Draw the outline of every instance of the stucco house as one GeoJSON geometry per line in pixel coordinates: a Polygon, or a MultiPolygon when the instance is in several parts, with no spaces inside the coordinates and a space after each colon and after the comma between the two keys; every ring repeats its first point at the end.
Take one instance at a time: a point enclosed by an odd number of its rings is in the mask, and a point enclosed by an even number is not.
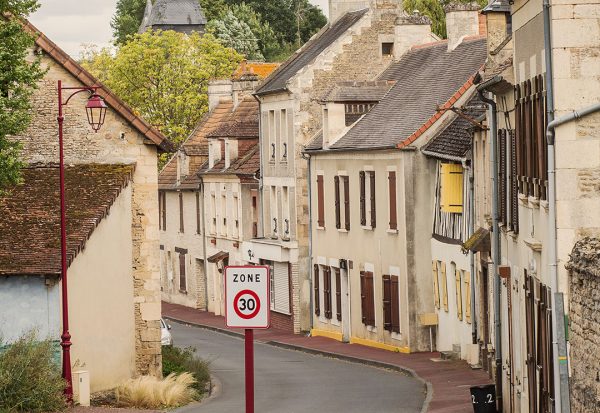
{"type": "Polygon", "coordinates": [[[67,238],[71,349],[73,369],[89,370],[92,391],[108,390],[127,378],[143,374],[161,375],[160,315],[161,311],[158,263],[157,152],[171,149],[171,143],[158,131],[134,114],[131,109],[32,25],[26,23],[25,28],[36,37],[34,53],[40,57],[42,66],[48,70],[32,97],[33,115],[31,125],[22,135],[13,137],[23,144],[22,157],[28,165],[23,171],[23,181],[0,199],[0,335],[9,342],[31,329],[37,329],[41,337],[58,341],[61,333],[59,195],[58,166],[57,81],[62,80],[64,86],[99,86],[98,92],[108,105],[105,123],[97,134],[88,125],[85,111],[86,95],[75,95],[65,108],[64,146],[66,170],[67,238]]]}
{"type": "Polygon", "coordinates": [[[477,277],[481,282],[482,322],[478,337],[490,351],[488,367],[497,379],[500,411],[565,411],[571,389],[571,411],[589,411],[591,398],[597,397],[597,363],[591,359],[598,349],[592,332],[586,328],[590,315],[583,310],[597,303],[597,284],[584,284],[580,276],[577,257],[585,256],[587,245],[595,245],[591,237],[598,237],[600,194],[597,189],[600,166],[600,139],[597,133],[600,87],[598,80],[600,33],[597,3],[571,1],[545,4],[540,0],[520,0],[513,3],[497,0],[486,8],[488,24],[488,60],[479,89],[494,101],[486,119],[490,130],[476,133],[473,148],[475,175],[475,226],[491,230],[490,244],[476,255],[477,277]],[[569,354],[566,350],[565,314],[569,319],[569,337],[573,336],[569,354]],[[575,273],[573,280],[565,267],[572,251],[575,258],[570,267],[575,273]],[[569,290],[578,292],[576,296],[569,296],[569,290]],[[572,362],[570,375],[567,362],[572,362]]]}
{"type": "MultiPolygon", "coordinates": [[[[430,333],[431,319],[435,314],[434,285],[431,278],[432,258],[432,239],[438,163],[420,150],[454,122],[457,116],[452,110],[463,106],[474,94],[473,78],[485,61],[485,39],[479,35],[478,13],[474,9],[448,12],[448,24],[451,29],[452,18],[473,23],[461,26],[462,30],[449,30],[449,40],[414,46],[378,77],[378,82],[355,83],[356,90],[348,90],[348,84],[339,85],[355,102],[329,102],[323,105],[323,128],[306,147],[305,152],[310,156],[311,248],[313,267],[313,335],[322,335],[342,340],[401,352],[428,351],[432,345],[430,333]],[[366,112],[356,120],[349,111],[354,106],[378,100],[370,96],[382,82],[392,82],[377,104],[367,105],[366,112]]],[[[449,322],[435,337],[457,327],[449,322]]],[[[438,344],[445,345],[444,339],[437,337],[438,344]]]]}
{"type": "Polygon", "coordinates": [[[309,207],[307,173],[308,169],[302,154],[303,147],[322,127],[320,98],[337,81],[361,81],[374,79],[413,44],[429,42],[432,38],[427,19],[420,16],[410,16],[404,13],[400,1],[388,0],[348,5],[346,1],[339,0],[330,2],[332,6],[349,7],[339,18],[332,14],[328,24],[282,65],[256,90],[255,95],[260,103],[260,129],[262,224],[258,237],[243,244],[243,251],[251,251],[252,263],[263,263],[273,266],[275,275],[275,295],[282,297],[282,307],[272,310],[272,324],[297,332],[311,329],[311,312],[312,268],[309,241],[310,232],[308,214],[309,207]]]}

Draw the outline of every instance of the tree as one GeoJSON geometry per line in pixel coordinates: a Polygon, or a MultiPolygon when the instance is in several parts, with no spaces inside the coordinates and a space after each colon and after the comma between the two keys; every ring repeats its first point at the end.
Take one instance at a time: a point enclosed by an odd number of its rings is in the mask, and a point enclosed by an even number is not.
{"type": "Polygon", "coordinates": [[[203,11],[207,21],[215,20],[221,18],[225,11],[227,7],[226,6],[225,0],[199,0],[203,11]]]}
{"type": "Polygon", "coordinates": [[[231,6],[229,9],[237,18],[247,24],[258,40],[258,44],[261,52],[265,59],[265,60],[270,61],[276,57],[280,53],[282,48],[281,43],[280,36],[277,35],[269,23],[263,20],[262,16],[255,11],[250,6],[245,3],[231,6]]]}
{"type": "Polygon", "coordinates": [[[10,135],[16,135],[26,130],[31,119],[30,106],[30,97],[38,82],[43,76],[45,72],[41,69],[39,59],[30,62],[26,59],[34,43],[34,39],[24,31],[20,19],[25,18],[39,7],[36,0],[0,0],[0,56],[0,194],[10,186],[16,184],[20,181],[23,164],[19,157],[21,148],[20,144],[9,139],[10,135]]]}
{"type": "MultiPolygon", "coordinates": [[[[443,38],[447,38],[444,6],[449,1],[431,0],[403,0],[404,10],[410,13],[417,11],[421,14],[428,16],[432,22],[432,32],[443,38]]],[[[482,8],[487,4],[487,0],[475,0],[482,8]]],[[[471,3],[473,0],[457,0],[462,3],[471,3]]]]}
{"type": "Polygon", "coordinates": [[[82,65],[102,81],[144,118],[159,129],[176,144],[181,143],[190,133],[208,109],[207,87],[210,80],[230,77],[242,58],[237,52],[224,46],[213,36],[208,34],[201,36],[197,33],[186,35],[172,31],[149,31],[131,36],[128,42],[120,47],[113,57],[108,49],[89,53],[82,65]]]}
{"type": "Polygon", "coordinates": [[[265,60],[259,48],[259,39],[253,32],[248,24],[234,15],[232,11],[228,10],[224,16],[220,19],[211,21],[207,27],[208,31],[216,36],[224,46],[233,48],[248,59],[253,60],[265,60]]]}
{"type": "Polygon", "coordinates": [[[113,36],[117,45],[121,45],[125,43],[128,37],[136,33],[140,27],[144,14],[146,4],[146,0],[118,0],[115,14],[112,19],[111,24],[113,31],[113,36]]]}

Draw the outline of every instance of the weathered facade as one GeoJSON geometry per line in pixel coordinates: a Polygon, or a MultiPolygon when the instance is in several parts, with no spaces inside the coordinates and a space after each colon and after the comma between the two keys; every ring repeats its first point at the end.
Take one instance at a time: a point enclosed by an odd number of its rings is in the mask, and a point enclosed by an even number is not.
{"type": "MultiPolygon", "coordinates": [[[[95,165],[100,169],[120,164],[130,171],[119,181],[119,188],[103,211],[98,210],[92,221],[99,227],[84,238],[85,250],[80,246],[74,246],[69,255],[70,265],[71,332],[73,336],[72,362],[86,365],[90,368],[92,389],[101,390],[117,384],[117,380],[141,374],[161,375],[160,314],[160,291],[158,265],[158,203],[156,191],[157,183],[157,148],[169,149],[171,145],[160,133],[142,120],[110,91],[100,85],[98,91],[108,105],[105,123],[99,133],[93,133],[87,122],[85,110],[86,97],[81,94],[74,96],[65,108],[64,151],[66,168],[86,168],[95,165]],[[116,338],[119,354],[103,354],[110,345],[102,344],[107,337],[116,338]],[[125,334],[113,337],[113,326],[125,334]],[[98,363],[104,356],[107,360],[105,368],[98,363]],[[122,364],[114,363],[114,357],[123,357],[122,364]]],[[[94,86],[100,84],[57,46],[28,23],[25,28],[36,35],[36,50],[41,56],[42,66],[48,70],[32,98],[32,105],[35,110],[30,127],[21,135],[16,137],[23,145],[23,159],[30,165],[41,168],[55,166],[58,161],[58,144],[56,114],[58,109],[57,82],[62,79],[64,86],[94,86]]],[[[79,206],[82,211],[72,211],[79,214],[73,225],[93,203],[81,205],[77,198],[85,199],[86,194],[73,194],[67,187],[67,216],[71,208],[79,206]]],[[[105,178],[100,177],[96,183],[80,190],[94,194],[93,187],[103,188],[105,178]]],[[[60,257],[56,245],[52,243],[50,256],[60,257]]],[[[56,333],[56,325],[54,321],[47,332],[52,335],[56,333]]],[[[72,186],[78,187],[86,181],[76,179],[72,186]]],[[[50,282],[47,288],[54,291],[54,283],[50,282]]],[[[46,275],[36,273],[34,269],[29,275],[46,275]]]]}

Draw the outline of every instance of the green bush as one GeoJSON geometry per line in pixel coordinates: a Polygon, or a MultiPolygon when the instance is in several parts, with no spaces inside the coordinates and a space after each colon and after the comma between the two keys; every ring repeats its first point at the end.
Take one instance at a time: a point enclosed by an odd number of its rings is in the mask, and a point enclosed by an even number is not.
{"type": "Polygon", "coordinates": [[[65,383],[61,376],[60,368],[54,361],[54,351],[52,341],[38,341],[36,334],[32,332],[23,336],[0,353],[0,413],[26,412],[30,413],[60,411],[67,407],[63,394],[65,383]]]}
{"type": "Polygon", "coordinates": [[[201,396],[205,392],[207,384],[210,382],[210,376],[209,363],[195,355],[195,349],[191,347],[183,349],[172,346],[163,346],[162,351],[163,376],[167,376],[172,373],[179,374],[186,372],[190,372],[194,377],[196,381],[194,387],[201,396]]]}

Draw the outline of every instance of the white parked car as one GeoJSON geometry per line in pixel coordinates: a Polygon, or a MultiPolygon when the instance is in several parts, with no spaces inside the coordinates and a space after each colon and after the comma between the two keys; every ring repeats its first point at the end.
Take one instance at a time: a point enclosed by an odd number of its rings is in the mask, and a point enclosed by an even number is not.
{"type": "Polygon", "coordinates": [[[173,340],[172,335],[170,331],[171,329],[171,325],[167,324],[165,320],[161,318],[160,323],[161,321],[161,344],[164,346],[172,346],[173,344],[173,340]]]}

